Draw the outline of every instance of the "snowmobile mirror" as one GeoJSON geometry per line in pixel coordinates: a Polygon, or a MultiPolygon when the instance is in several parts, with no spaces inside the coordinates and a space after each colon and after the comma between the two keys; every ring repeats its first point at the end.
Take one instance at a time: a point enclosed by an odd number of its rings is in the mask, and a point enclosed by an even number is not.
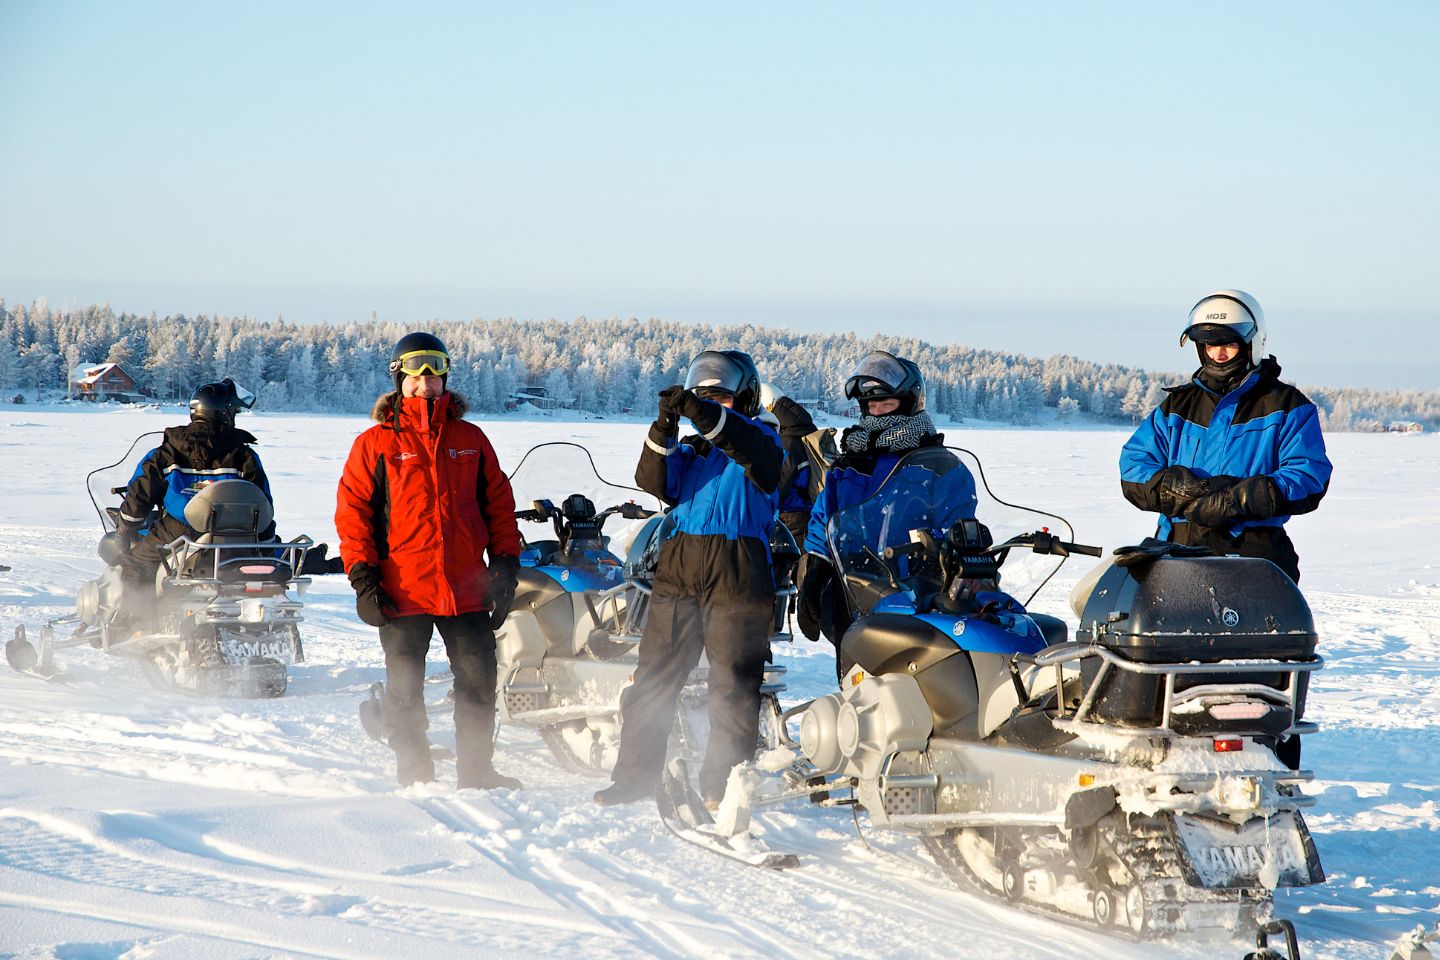
{"type": "Polygon", "coordinates": [[[532,501],[532,510],[542,517],[548,517],[552,515],[556,512],[552,502],[546,499],[532,501]]]}

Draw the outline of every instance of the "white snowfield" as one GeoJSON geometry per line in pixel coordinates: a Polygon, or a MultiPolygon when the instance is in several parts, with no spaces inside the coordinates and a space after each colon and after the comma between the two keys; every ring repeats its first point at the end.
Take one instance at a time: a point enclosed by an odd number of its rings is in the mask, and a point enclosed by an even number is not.
{"type": "MultiPolygon", "coordinates": [[[[87,648],[60,654],[73,683],[47,683],[0,668],[0,957],[139,960],[219,958],[820,957],[1066,958],[1238,958],[1253,946],[1240,941],[1137,944],[1039,918],[954,888],[911,838],[876,832],[847,813],[798,804],[760,818],[770,843],[800,853],[802,866],[779,874],[739,865],[672,838],[648,804],[600,810],[589,799],[599,784],[562,771],[533,732],[502,729],[496,764],[525,781],[523,792],[456,792],[453,763],[442,762],[437,784],[397,790],[389,751],[362,734],[355,709],[384,668],[375,632],[358,621],[344,576],[318,577],[304,607],[307,662],[292,668],[290,692],[276,701],[211,701],[152,689],[134,664],[87,648]]],[[[1338,472],[1321,510],[1291,523],[1329,666],[1313,683],[1309,715],[1323,727],[1304,749],[1319,804],[1306,814],[1330,878],[1325,886],[1277,895],[1278,914],[1296,921],[1307,958],[1378,958],[1399,933],[1440,918],[1440,545],[1440,441],[1435,436],[1339,435],[1328,438],[1338,472]]],[[[184,420],[181,411],[5,406],[0,423],[0,565],[0,632],[69,613],[76,587],[99,572],[97,519],[83,489],[85,471],[118,458],[135,434],[184,420]]],[[[1152,523],[1120,498],[1115,460],[1126,433],[1114,430],[1023,431],[949,427],[947,437],[981,454],[997,493],[1069,516],[1079,540],[1111,548],[1143,538],[1152,523]]],[[[282,533],[334,542],[334,488],[353,437],[368,424],[362,417],[254,415],[241,422],[261,439],[282,533]]],[[[609,477],[628,483],[643,439],[644,424],[510,420],[485,425],[507,470],[533,442],[569,438],[588,445],[609,477]]],[[[827,692],[833,679],[829,648],[800,641],[777,651],[796,701],[827,692]]],[[[1034,606],[1070,618],[1062,598],[1093,560],[1069,562],[1034,606]]],[[[445,717],[431,731],[439,743],[454,743],[445,717]]],[[[445,670],[438,643],[430,672],[445,670]]]]}

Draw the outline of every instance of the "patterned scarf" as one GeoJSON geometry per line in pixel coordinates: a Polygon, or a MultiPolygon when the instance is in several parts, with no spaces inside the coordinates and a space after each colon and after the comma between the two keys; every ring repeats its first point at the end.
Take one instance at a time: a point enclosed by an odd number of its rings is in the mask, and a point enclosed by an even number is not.
{"type": "Polygon", "coordinates": [[[848,429],[843,436],[843,446],[846,452],[859,453],[878,451],[903,452],[918,448],[926,437],[935,435],[937,431],[927,412],[922,411],[912,416],[893,414],[878,416],[863,415],[854,427],[848,429]]]}

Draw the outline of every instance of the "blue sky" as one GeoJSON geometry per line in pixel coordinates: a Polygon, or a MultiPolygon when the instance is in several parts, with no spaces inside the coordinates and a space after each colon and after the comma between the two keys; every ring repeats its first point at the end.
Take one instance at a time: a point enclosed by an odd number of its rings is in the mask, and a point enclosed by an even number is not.
{"type": "Polygon", "coordinates": [[[927,339],[1179,369],[1194,358],[1176,345],[1186,309],[1207,290],[1238,285],[1261,298],[1286,376],[1313,383],[1440,387],[1440,194],[1434,171],[1440,161],[1440,4],[1147,3],[734,4],[83,3],[0,0],[0,294],[13,304],[44,295],[55,305],[108,301],[121,310],[226,313],[332,322],[380,316],[420,323],[432,318],[626,316],[910,333],[927,339]]]}

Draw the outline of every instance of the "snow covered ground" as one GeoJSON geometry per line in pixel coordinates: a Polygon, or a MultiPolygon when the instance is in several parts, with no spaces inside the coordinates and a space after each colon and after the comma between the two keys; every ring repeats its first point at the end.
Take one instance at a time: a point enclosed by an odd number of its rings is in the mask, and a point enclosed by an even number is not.
{"type": "MultiPolygon", "coordinates": [[[[211,702],[151,689],[133,665],[85,648],[64,657],[72,684],[45,683],[0,669],[0,957],[127,958],[639,956],[1068,958],[1241,957],[1243,942],[1138,945],[1042,920],[954,889],[911,840],[866,830],[863,843],[848,813],[800,807],[765,816],[771,840],[802,855],[802,867],[778,875],[728,862],[672,838],[645,807],[599,810],[588,801],[597,784],[562,771],[534,734],[507,728],[500,734],[498,766],[526,780],[522,793],[456,792],[449,763],[434,786],[396,790],[388,751],[362,734],[355,707],[384,670],[374,632],[357,621],[344,577],[318,578],[305,606],[307,662],[292,669],[291,690],[280,700],[211,702]]],[[[1440,441],[1435,436],[1341,435],[1329,438],[1337,476],[1321,511],[1291,524],[1329,665],[1312,686],[1310,715],[1323,725],[1305,749],[1319,803],[1308,817],[1331,880],[1322,887],[1278,896],[1278,911],[1299,925],[1307,958],[1385,958],[1385,942],[1440,917],[1440,666],[1440,441]]],[[[0,415],[0,565],[0,631],[68,613],[76,586],[102,569],[94,550],[99,525],[82,487],[85,471],[118,458],[134,435],[184,419],[176,410],[7,408],[0,415]]],[[[1069,516],[1080,540],[1112,547],[1144,537],[1151,525],[1119,497],[1115,461],[1125,433],[1106,429],[1035,431],[959,428],[947,436],[981,454],[998,492],[1069,516]]],[[[281,531],[333,542],[333,490],[360,417],[247,415],[270,473],[281,531]]],[[[539,440],[567,438],[589,445],[604,472],[623,482],[632,474],[643,425],[530,419],[486,425],[505,464],[539,440]]],[[[796,700],[824,692],[832,675],[828,651],[801,641],[779,652],[796,700]]],[[[1070,563],[1036,605],[1068,617],[1061,600],[1086,567],[1070,563]]],[[[432,736],[444,743],[452,733],[443,719],[432,736]]],[[[432,653],[431,673],[443,671],[443,654],[432,653]]]]}

